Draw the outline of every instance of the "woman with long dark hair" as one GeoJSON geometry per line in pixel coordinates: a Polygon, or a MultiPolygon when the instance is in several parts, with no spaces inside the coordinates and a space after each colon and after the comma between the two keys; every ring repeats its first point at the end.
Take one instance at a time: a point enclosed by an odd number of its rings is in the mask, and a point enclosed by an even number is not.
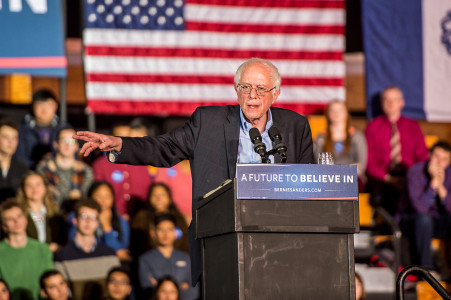
{"type": "Polygon", "coordinates": [[[155,243],[150,238],[149,232],[153,225],[155,216],[161,214],[171,214],[176,220],[177,239],[174,246],[177,249],[189,252],[188,239],[188,227],[183,216],[176,207],[173,201],[170,188],[164,183],[155,182],[150,186],[147,201],[142,209],[137,212],[131,219],[130,223],[132,231],[131,251],[136,258],[146,251],[155,247],[155,243]]]}

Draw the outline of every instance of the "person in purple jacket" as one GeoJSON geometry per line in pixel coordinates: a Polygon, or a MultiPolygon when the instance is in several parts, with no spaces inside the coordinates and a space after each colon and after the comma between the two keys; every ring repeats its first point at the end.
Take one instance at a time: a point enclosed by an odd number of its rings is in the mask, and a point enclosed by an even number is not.
{"type": "Polygon", "coordinates": [[[450,144],[444,141],[439,141],[430,149],[430,159],[426,162],[421,162],[416,164],[410,168],[407,174],[407,183],[409,195],[409,202],[402,216],[401,223],[403,231],[410,237],[415,250],[414,253],[413,262],[434,270],[433,260],[431,252],[431,242],[432,238],[440,238],[451,237],[451,148],[450,144]]]}

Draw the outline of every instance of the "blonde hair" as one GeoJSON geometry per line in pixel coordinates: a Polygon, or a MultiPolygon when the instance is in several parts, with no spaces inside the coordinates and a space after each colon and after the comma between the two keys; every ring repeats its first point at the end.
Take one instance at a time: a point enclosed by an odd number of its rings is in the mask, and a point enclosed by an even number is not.
{"type": "Polygon", "coordinates": [[[30,172],[26,173],[21,182],[21,184],[18,190],[16,198],[17,202],[22,205],[26,210],[27,215],[28,213],[28,208],[30,208],[25,192],[25,183],[28,178],[33,175],[37,175],[42,179],[45,186],[46,191],[44,195],[43,203],[46,209],[48,217],[51,217],[59,213],[59,209],[57,204],[54,198],[50,187],[47,181],[43,175],[37,172],[33,171],[28,171],[30,172]]]}

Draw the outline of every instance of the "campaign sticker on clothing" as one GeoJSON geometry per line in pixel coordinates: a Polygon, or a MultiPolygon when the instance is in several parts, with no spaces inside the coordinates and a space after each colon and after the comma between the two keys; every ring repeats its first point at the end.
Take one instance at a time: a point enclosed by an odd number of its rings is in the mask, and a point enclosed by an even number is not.
{"type": "Polygon", "coordinates": [[[178,261],[176,261],[176,266],[182,268],[182,267],[186,267],[187,265],[186,261],[180,260],[178,261]]]}
{"type": "Polygon", "coordinates": [[[116,183],[120,183],[121,182],[124,180],[124,175],[121,171],[117,170],[115,170],[111,175],[112,180],[116,183]]]}

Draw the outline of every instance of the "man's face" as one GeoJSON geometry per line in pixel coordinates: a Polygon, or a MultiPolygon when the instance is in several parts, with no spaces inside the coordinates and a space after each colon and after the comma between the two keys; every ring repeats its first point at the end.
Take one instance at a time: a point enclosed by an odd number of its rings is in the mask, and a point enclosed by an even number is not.
{"type": "Polygon", "coordinates": [[[60,155],[64,157],[74,157],[75,153],[77,153],[79,146],[76,140],[71,137],[75,134],[75,131],[71,129],[66,129],[68,130],[63,130],[59,133],[59,137],[54,146],[58,153],[60,155]]]}
{"type": "Polygon", "coordinates": [[[161,246],[169,246],[173,245],[176,239],[176,234],[175,225],[170,221],[162,221],[157,225],[155,229],[155,233],[158,245],[161,246]]]}
{"type": "Polygon", "coordinates": [[[430,156],[430,161],[429,163],[434,166],[440,170],[444,170],[450,165],[451,161],[451,153],[443,149],[443,148],[438,147],[433,150],[433,151],[430,156]]]}
{"type": "Polygon", "coordinates": [[[41,295],[47,299],[54,300],[67,300],[69,295],[68,285],[61,274],[56,274],[56,275],[48,277],[48,278],[44,280],[45,289],[41,290],[41,295]]]}
{"type": "Polygon", "coordinates": [[[32,110],[33,108],[33,113],[39,125],[49,125],[51,122],[56,113],[58,106],[56,102],[52,99],[50,98],[43,101],[36,101],[33,105],[32,110]]]}
{"type": "Polygon", "coordinates": [[[111,300],[121,300],[126,298],[131,292],[131,286],[129,277],[125,274],[121,272],[113,272],[110,277],[109,281],[107,283],[108,294],[111,300]]]}
{"type": "Polygon", "coordinates": [[[4,231],[8,234],[26,234],[27,220],[27,219],[24,213],[20,208],[16,207],[13,207],[3,212],[2,216],[2,227],[4,231]]]}
{"type": "MultiPolygon", "coordinates": [[[[261,120],[265,120],[267,111],[277,98],[281,91],[278,90],[273,93],[274,90],[269,92],[262,96],[257,95],[256,90],[253,88],[249,94],[245,94],[240,92],[236,89],[239,104],[247,121],[253,123],[253,121],[261,120]]],[[[242,73],[239,84],[242,85],[248,85],[254,87],[263,87],[267,89],[273,89],[273,78],[271,78],[271,72],[261,64],[256,63],[247,67],[242,73]]]]}
{"type": "Polygon", "coordinates": [[[94,236],[99,224],[98,217],[98,211],[92,208],[82,206],[79,210],[79,214],[78,216],[75,220],[75,224],[77,227],[77,231],[84,236],[94,236]]]}
{"type": "Polygon", "coordinates": [[[2,126],[0,129],[0,153],[7,154],[5,155],[11,156],[14,154],[17,148],[18,144],[18,131],[11,127],[7,126],[2,126]]]}
{"type": "Polygon", "coordinates": [[[400,115],[405,103],[404,102],[403,96],[400,90],[398,89],[394,88],[385,91],[382,96],[382,107],[383,111],[387,117],[396,116],[400,115]]]}

